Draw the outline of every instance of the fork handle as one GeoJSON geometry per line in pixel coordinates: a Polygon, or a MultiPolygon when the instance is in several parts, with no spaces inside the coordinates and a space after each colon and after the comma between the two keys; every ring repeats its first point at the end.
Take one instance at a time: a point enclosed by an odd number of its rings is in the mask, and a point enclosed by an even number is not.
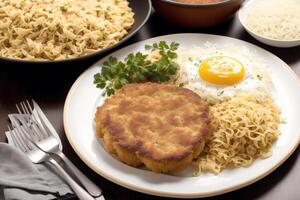
{"type": "Polygon", "coordinates": [[[53,159],[49,159],[48,163],[55,168],[56,172],[65,180],[72,189],[77,196],[80,200],[96,200],[88,193],[70,177],[60,165],[53,159]]]}
{"type": "Polygon", "coordinates": [[[102,195],[102,192],[100,188],[95,184],[79,170],[64,154],[63,152],[59,151],[60,152],[56,152],[56,153],[64,162],[69,169],[85,188],[93,197],[97,197],[102,195]]]}

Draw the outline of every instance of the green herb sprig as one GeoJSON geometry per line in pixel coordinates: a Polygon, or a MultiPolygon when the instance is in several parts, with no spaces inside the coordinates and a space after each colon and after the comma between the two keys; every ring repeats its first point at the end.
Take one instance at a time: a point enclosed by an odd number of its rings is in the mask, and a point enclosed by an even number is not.
{"type": "Polygon", "coordinates": [[[110,96],[115,93],[116,90],[119,89],[126,84],[131,83],[156,82],[165,82],[170,81],[172,77],[177,73],[178,65],[174,61],[175,58],[177,58],[176,50],[178,49],[179,44],[174,42],[168,43],[164,41],[160,41],[159,43],[154,43],[151,45],[146,45],[144,49],[152,51],[158,51],[160,55],[159,59],[153,62],[147,59],[149,54],[144,54],[140,52],[128,54],[126,58],[122,61],[118,61],[118,59],[114,57],[110,57],[108,60],[103,63],[101,68],[101,72],[94,75],[94,83],[97,88],[105,89],[102,94],[104,96],[110,96]]]}

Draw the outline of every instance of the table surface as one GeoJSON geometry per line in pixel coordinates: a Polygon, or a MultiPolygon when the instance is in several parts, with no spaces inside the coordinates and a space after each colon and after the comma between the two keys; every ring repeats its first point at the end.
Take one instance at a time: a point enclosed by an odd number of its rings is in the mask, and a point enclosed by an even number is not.
{"type": "MultiPolygon", "coordinates": [[[[63,112],[64,102],[68,92],[73,83],[82,72],[100,58],[100,57],[78,63],[61,66],[21,66],[4,63],[0,63],[0,142],[6,141],[4,134],[9,122],[7,116],[10,113],[16,112],[15,103],[25,99],[34,99],[38,102],[57,130],[60,134],[63,144],[65,153],[74,163],[80,169],[92,180],[96,183],[103,189],[106,200],[115,199],[169,199],[167,198],[153,196],[136,192],[115,184],[98,175],[82,162],[71,147],[64,133],[63,122],[63,112]]],[[[263,179],[251,185],[239,190],[207,199],[246,199],[266,199],[271,200],[282,199],[295,200],[300,198],[300,148],[298,147],[288,160],[272,173],[263,179]]],[[[300,47],[285,49],[273,48],[259,43],[243,30],[236,16],[226,23],[215,28],[203,30],[193,30],[187,29],[173,25],[160,18],[156,13],[152,13],[151,17],[144,27],[131,39],[121,46],[122,47],[135,42],[160,35],[191,32],[196,33],[206,33],[229,36],[250,42],[267,50],[278,56],[284,61],[300,76],[300,47]]]]}

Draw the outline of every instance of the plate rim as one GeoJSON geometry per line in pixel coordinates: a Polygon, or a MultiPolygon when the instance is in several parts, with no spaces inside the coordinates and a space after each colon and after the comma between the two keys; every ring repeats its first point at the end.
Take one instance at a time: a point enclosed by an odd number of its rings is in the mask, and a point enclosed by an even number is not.
{"type": "Polygon", "coordinates": [[[73,149],[81,160],[90,168],[99,175],[112,182],[119,185],[132,190],[148,194],[153,195],[165,197],[186,198],[209,197],[218,195],[233,191],[247,186],[252,184],[265,177],[271,173],[275,170],[290,157],[300,144],[300,129],[298,135],[297,142],[293,147],[289,148],[285,157],[269,169],[264,173],[254,177],[250,180],[247,180],[241,183],[240,182],[228,188],[222,189],[217,190],[209,192],[190,192],[186,193],[170,192],[160,191],[148,189],[143,188],[143,186],[139,186],[123,180],[116,178],[108,173],[97,168],[93,163],[89,162],[76,146],[71,136],[67,123],[67,113],[71,97],[74,92],[75,88],[79,82],[81,80],[88,70],[97,65],[99,61],[104,59],[108,57],[125,49],[146,41],[152,39],[158,39],[163,37],[167,37],[179,35],[189,35],[206,36],[210,36],[229,39],[244,43],[247,45],[257,48],[261,51],[267,53],[275,59],[282,64],[282,65],[293,78],[300,84],[300,79],[297,75],[290,67],[290,66],[277,56],[274,54],[260,47],[249,42],[227,36],[211,34],[195,33],[180,33],[178,34],[170,34],[158,36],[139,41],[124,47],[113,52],[100,59],[91,66],[86,69],[75,81],[72,85],[68,93],[64,104],[63,115],[63,123],[66,136],[69,142],[73,149]]]}

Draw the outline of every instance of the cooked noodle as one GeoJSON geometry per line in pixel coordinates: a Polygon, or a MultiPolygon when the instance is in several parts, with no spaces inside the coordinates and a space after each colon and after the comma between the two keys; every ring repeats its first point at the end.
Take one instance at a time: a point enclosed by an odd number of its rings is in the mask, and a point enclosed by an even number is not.
{"type": "Polygon", "coordinates": [[[214,105],[210,109],[210,114],[212,118],[211,126],[213,133],[211,137],[207,142],[203,152],[195,163],[197,170],[197,174],[204,172],[211,172],[216,174],[220,173],[223,169],[230,167],[247,167],[257,158],[261,157],[263,158],[271,155],[271,147],[273,143],[277,138],[279,134],[278,128],[280,121],[280,111],[270,98],[264,100],[260,102],[249,96],[244,96],[242,97],[237,97],[227,101],[214,105]]]}
{"type": "Polygon", "coordinates": [[[78,57],[89,54],[114,44],[126,35],[134,22],[133,13],[129,7],[127,0],[30,0],[5,0],[0,2],[0,56],[14,58],[32,60],[36,59],[41,60],[54,60],[78,57]]]}

